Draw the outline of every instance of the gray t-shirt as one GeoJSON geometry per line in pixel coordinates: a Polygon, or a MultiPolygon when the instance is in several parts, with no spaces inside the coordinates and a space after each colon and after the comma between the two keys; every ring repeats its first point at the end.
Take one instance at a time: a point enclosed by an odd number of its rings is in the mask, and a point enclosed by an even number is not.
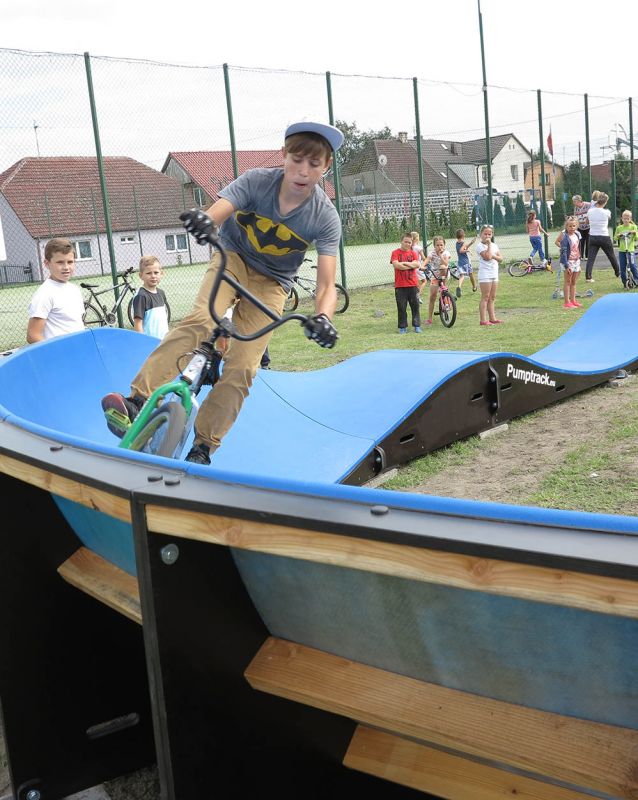
{"type": "Polygon", "coordinates": [[[278,205],[278,198],[284,168],[259,168],[247,171],[219,192],[219,196],[231,202],[236,210],[221,227],[221,240],[224,247],[230,251],[238,253],[247,264],[258,272],[272,277],[288,290],[291,286],[311,242],[315,242],[318,255],[336,256],[341,234],[341,225],[338,213],[323,190],[317,184],[309,198],[287,215],[280,215],[278,205]]]}

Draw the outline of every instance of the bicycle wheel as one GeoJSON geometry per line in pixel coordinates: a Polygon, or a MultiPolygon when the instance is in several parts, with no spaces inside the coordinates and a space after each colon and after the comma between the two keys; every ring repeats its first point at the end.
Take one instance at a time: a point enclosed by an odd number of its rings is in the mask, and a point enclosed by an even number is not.
{"type": "Polygon", "coordinates": [[[340,314],[345,312],[349,306],[350,299],[349,294],[345,288],[339,284],[335,284],[337,295],[337,305],[334,313],[340,314]]]}
{"type": "Polygon", "coordinates": [[[455,323],[457,312],[456,301],[452,294],[447,290],[440,292],[439,301],[439,314],[442,324],[447,328],[451,328],[455,323]]]}
{"type": "Polygon", "coordinates": [[[106,322],[103,313],[91,304],[86,304],[83,319],[84,326],[89,328],[94,327],[101,327],[106,326],[106,322]]]}
{"type": "Polygon", "coordinates": [[[187,423],[188,418],[186,412],[181,404],[173,401],[165,403],[157,408],[152,414],[147,423],[131,444],[130,449],[136,451],[141,451],[165,457],[174,457],[175,451],[182,439],[187,423]]]}
{"type": "Polygon", "coordinates": [[[521,277],[528,274],[529,267],[529,263],[525,260],[520,260],[522,261],[515,262],[509,265],[508,270],[509,275],[513,277],[521,277]]]}
{"type": "MultiPolygon", "coordinates": [[[[131,298],[128,304],[127,309],[127,314],[130,325],[134,328],[134,323],[133,302],[134,298],[131,298]]],[[[171,312],[170,307],[168,301],[165,301],[165,305],[167,317],[167,322],[170,323],[171,316],[171,312]]]]}
{"type": "Polygon", "coordinates": [[[289,294],[284,304],[284,312],[294,312],[297,308],[299,303],[299,299],[298,294],[295,287],[291,287],[289,294]]]}

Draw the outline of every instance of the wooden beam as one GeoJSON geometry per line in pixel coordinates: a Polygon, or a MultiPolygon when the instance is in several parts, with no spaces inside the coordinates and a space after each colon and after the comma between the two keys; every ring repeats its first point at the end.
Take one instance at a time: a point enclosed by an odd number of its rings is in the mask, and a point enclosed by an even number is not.
{"type": "Polygon", "coordinates": [[[329,534],[285,526],[226,517],[161,506],[147,505],[146,512],[149,530],[170,535],[277,555],[356,569],[449,586],[621,616],[638,617],[638,582],[551,568],[534,566],[373,540],[329,534]]]}
{"type": "Polygon", "coordinates": [[[396,783],[449,800],[501,800],[508,797],[515,797],[519,800],[593,800],[591,795],[490,766],[381,731],[358,725],[343,762],[350,768],[396,783]]]}
{"type": "Polygon", "coordinates": [[[364,665],[317,650],[271,637],[266,641],[244,674],[253,688],[347,717],[366,725],[547,778],[622,798],[638,798],[638,731],[588,721],[511,704],[424,682],[364,665]]]}
{"type": "Polygon", "coordinates": [[[142,619],[138,583],[136,578],[86,548],[81,547],[56,570],[64,580],[137,623],[142,625],[142,619]]]}
{"type": "Polygon", "coordinates": [[[131,522],[130,503],[128,498],[118,496],[98,489],[78,481],[61,476],[49,471],[10,457],[0,453],[0,471],[19,480],[86,506],[127,522],[131,522]]]}

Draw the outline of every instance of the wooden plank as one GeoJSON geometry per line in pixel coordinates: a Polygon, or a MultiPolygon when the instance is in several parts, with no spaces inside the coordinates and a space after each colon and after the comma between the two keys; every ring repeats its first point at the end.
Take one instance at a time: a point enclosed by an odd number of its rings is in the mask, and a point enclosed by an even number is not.
{"type": "Polygon", "coordinates": [[[271,637],[266,641],[245,672],[245,676],[253,688],[338,714],[367,725],[499,764],[516,768],[554,780],[623,798],[638,798],[638,731],[583,720],[523,707],[423,682],[361,664],[317,650],[271,637]]]}
{"type": "Polygon", "coordinates": [[[72,479],[61,476],[49,471],[10,457],[0,453],[0,471],[5,473],[19,480],[99,511],[126,522],[131,522],[130,503],[128,498],[120,497],[72,479]]]}
{"type": "Polygon", "coordinates": [[[145,508],[149,530],[181,537],[283,556],[450,586],[621,616],[638,617],[638,582],[609,577],[535,566],[372,540],[328,534],[285,526],[150,505],[145,508]]]}
{"type": "Polygon", "coordinates": [[[137,623],[142,624],[139,590],[137,579],[88,549],[81,547],[58,568],[58,572],[67,582],[137,623]]]}
{"type": "Polygon", "coordinates": [[[343,763],[353,769],[449,800],[502,800],[506,797],[515,797],[519,800],[592,800],[591,795],[493,767],[381,731],[358,725],[352,739],[343,763]]]}

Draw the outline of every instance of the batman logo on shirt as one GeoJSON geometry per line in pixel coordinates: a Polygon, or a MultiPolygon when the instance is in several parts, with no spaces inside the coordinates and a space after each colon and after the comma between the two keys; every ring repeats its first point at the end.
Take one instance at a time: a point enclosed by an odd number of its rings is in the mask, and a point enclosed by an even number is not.
{"type": "Polygon", "coordinates": [[[304,253],[310,244],[304,240],[292,231],[289,227],[282,223],[277,223],[254,212],[237,211],[235,215],[236,222],[245,232],[251,244],[257,252],[272,256],[285,256],[295,252],[304,253]]]}

